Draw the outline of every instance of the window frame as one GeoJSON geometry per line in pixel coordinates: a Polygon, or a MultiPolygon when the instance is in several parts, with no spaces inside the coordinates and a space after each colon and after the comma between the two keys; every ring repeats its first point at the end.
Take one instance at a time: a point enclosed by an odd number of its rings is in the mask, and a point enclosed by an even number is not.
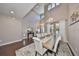
{"type": "Polygon", "coordinates": [[[49,11],[56,7],[60,5],[60,3],[49,3],[48,6],[47,10],[48,8],[48,12],[49,11]],[[49,8],[49,6],[50,6],[50,7],[49,8]]]}
{"type": "Polygon", "coordinates": [[[43,12],[41,15],[40,13],[40,19],[43,19],[45,17],[43,12]]]}

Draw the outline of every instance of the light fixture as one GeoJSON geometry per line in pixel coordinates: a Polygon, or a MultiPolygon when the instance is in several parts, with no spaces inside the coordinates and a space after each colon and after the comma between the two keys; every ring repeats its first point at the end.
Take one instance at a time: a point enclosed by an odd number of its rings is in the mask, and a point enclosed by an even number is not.
{"type": "Polygon", "coordinates": [[[50,17],[48,20],[48,22],[53,22],[53,18],[50,17]]]}
{"type": "Polygon", "coordinates": [[[11,18],[15,19],[15,11],[14,10],[10,10],[9,13],[11,18]]]}
{"type": "Polygon", "coordinates": [[[12,14],[15,12],[12,10],[9,12],[12,14]]]}
{"type": "Polygon", "coordinates": [[[44,23],[39,24],[42,26],[44,26],[44,23]]]}
{"type": "Polygon", "coordinates": [[[72,22],[76,21],[79,16],[78,12],[76,11],[77,12],[73,12],[73,15],[72,13],[71,18],[72,22]]]}

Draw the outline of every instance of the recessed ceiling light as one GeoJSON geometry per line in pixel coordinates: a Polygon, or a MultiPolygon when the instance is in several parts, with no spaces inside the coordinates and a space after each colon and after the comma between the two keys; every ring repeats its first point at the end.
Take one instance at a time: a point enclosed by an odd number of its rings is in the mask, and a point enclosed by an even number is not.
{"type": "Polygon", "coordinates": [[[12,10],[9,12],[12,14],[15,12],[12,10]]]}
{"type": "Polygon", "coordinates": [[[53,20],[53,18],[49,18],[48,21],[48,22],[52,22],[53,20]]]}

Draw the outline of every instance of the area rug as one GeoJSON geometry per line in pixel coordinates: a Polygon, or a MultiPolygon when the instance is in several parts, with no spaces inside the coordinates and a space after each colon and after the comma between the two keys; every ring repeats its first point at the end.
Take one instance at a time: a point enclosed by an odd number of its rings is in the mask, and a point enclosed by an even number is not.
{"type": "Polygon", "coordinates": [[[34,56],[35,54],[35,50],[34,46],[35,48],[34,43],[33,43],[29,45],[24,47],[17,50],[16,51],[16,56],[34,56]]]}
{"type": "MultiPolygon", "coordinates": [[[[24,47],[17,50],[16,51],[16,56],[35,56],[35,47],[33,42],[32,44],[28,44],[30,45],[24,47]]],[[[58,51],[59,52],[55,55],[58,56],[72,56],[72,54],[67,44],[65,43],[60,43],[58,51]]],[[[48,56],[54,56],[53,52],[52,54],[50,53],[49,53],[48,52],[48,56]]],[[[38,56],[39,56],[39,55],[38,54],[38,56]]],[[[46,55],[45,54],[45,56],[46,56],[46,55]]]]}

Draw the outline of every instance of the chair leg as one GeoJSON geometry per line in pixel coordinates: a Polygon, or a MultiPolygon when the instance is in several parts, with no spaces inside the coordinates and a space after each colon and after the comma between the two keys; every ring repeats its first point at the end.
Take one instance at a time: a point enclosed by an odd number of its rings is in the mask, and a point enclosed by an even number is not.
{"type": "MultiPolygon", "coordinates": [[[[48,52],[47,51],[42,55],[40,53],[40,57],[41,56],[44,56],[46,53],[48,57],[48,52]]],[[[37,50],[35,53],[35,56],[37,56],[37,50]]]]}
{"type": "Polygon", "coordinates": [[[47,51],[47,55],[48,57],[48,53],[47,51]]]}
{"type": "Polygon", "coordinates": [[[47,57],[48,55],[48,51],[46,51],[47,57]]]}
{"type": "Polygon", "coordinates": [[[36,50],[35,55],[36,57],[37,55],[37,54],[41,56],[43,56],[46,54],[42,54],[44,55],[39,54],[36,50]]]}
{"type": "Polygon", "coordinates": [[[45,55],[45,53],[42,55],[40,56],[43,56],[45,55]]]}
{"type": "Polygon", "coordinates": [[[35,56],[37,56],[37,50],[35,53],[35,56]]]}
{"type": "Polygon", "coordinates": [[[48,57],[48,51],[47,51],[42,55],[43,57],[46,53],[48,57]]]}
{"type": "Polygon", "coordinates": [[[54,53],[54,56],[56,56],[56,53],[54,53]]]}
{"type": "Polygon", "coordinates": [[[58,42],[57,50],[55,54],[54,52],[54,56],[56,56],[56,54],[58,54],[59,45],[60,45],[58,42]]]}
{"type": "Polygon", "coordinates": [[[58,51],[59,47],[60,43],[58,43],[57,50],[55,53],[54,51],[54,55],[55,57],[57,53],[58,55],[58,51]]]}

